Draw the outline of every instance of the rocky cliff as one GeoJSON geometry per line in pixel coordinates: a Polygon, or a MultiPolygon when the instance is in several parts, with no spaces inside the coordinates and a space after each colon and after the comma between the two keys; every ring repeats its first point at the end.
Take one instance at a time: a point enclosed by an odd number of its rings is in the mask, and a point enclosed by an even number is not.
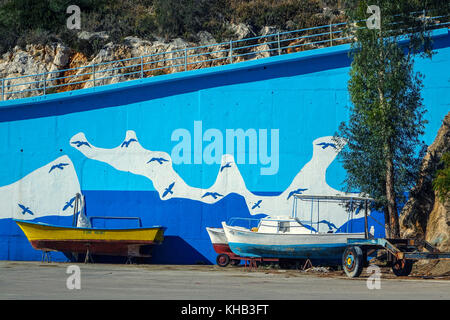
{"type": "MultiPolygon", "coordinates": [[[[401,236],[411,238],[419,238],[424,239],[437,247],[440,251],[450,251],[450,200],[448,197],[441,202],[433,188],[432,183],[437,171],[442,166],[441,159],[444,153],[450,151],[450,111],[444,119],[435,140],[428,148],[422,163],[422,170],[420,178],[416,185],[411,191],[410,198],[402,210],[400,218],[401,236]]],[[[420,264],[426,265],[430,273],[440,274],[450,272],[450,261],[442,261],[438,263],[435,261],[427,262],[425,261],[420,264]]]]}

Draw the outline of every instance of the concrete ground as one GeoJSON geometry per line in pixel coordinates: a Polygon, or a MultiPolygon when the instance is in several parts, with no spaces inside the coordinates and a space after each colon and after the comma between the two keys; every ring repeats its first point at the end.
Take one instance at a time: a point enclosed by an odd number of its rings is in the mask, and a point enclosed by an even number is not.
{"type": "Polygon", "coordinates": [[[75,279],[76,273],[66,273],[71,263],[55,263],[0,261],[0,299],[114,299],[215,300],[260,300],[351,299],[450,299],[450,280],[443,278],[425,279],[421,277],[412,277],[396,278],[386,269],[381,270],[380,289],[368,289],[368,275],[365,269],[361,278],[349,279],[340,271],[326,273],[266,268],[250,271],[241,266],[222,268],[215,266],[146,265],[80,264],[74,264],[79,267],[80,289],[67,289],[67,283],[73,288],[77,283],[75,279]]]}

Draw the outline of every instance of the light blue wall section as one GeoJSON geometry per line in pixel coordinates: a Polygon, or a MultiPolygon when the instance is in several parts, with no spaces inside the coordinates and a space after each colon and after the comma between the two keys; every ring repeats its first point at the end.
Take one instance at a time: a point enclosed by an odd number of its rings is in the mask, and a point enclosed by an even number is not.
{"type": "MultiPolygon", "coordinates": [[[[225,129],[279,129],[279,171],[273,175],[260,175],[261,164],[243,164],[238,166],[249,191],[274,194],[284,191],[296,175],[312,157],[312,141],[323,136],[333,136],[340,122],[349,118],[346,106],[350,103],[347,88],[350,61],[347,45],[343,45],[206,69],[161,76],[100,87],[0,103],[0,187],[10,184],[65,154],[73,161],[82,190],[86,194],[88,215],[142,216],[145,225],[162,224],[167,226],[168,244],[160,247],[155,255],[156,261],[178,263],[213,262],[215,257],[204,226],[219,226],[220,222],[235,215],[250,217],[241,196],[232,195],[213,205],[195,203],[174,199],[162,202],[158,197],[151,181],[145,177],[117,170],[104,163],[88,159],[68,142],[76,134],[82,132],[93,145],[103,148],[114,148],[123,143],[127,129],[135,131],[141,145],[146,149],[170,153],[177,142],[171,141],[173,131],[183,127],[193,134],[194,121],[202,121],[203,132],[210,128],[219,129],[225,137],[225,129]]],[[[445,30],[436,33],[435,42],[437,53],[432,59],[418,59],[415,68],[425,74],[423,96],[429,122],[424,139],[429,144],[433,141],[443,118],[450,111],[450,38],[445,30]]],[[[0,222],[0,238],[9,246],[0,248],[0,259],[35,259],[40,258],[27,243],[25,237],[9,218],[0,222]]],[[[208,188],[215,182],[220,164],[174,164],[175,171],[192,187],[208,188]]],[[[326,180],[331,187],[340,189],[345,173],[336,159],[328,168],[326,180]]]]}

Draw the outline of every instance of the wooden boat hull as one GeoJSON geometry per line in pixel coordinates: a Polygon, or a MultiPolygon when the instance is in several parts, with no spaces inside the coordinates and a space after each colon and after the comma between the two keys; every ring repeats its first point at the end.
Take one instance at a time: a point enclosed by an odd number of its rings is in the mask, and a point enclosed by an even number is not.
{"type": "Polygon", "coordinates": [[[150,252],[152,247],[162,242],[165,228],[158,226],[147,228],[123,229],[108,229],[78,228],[58,226],[31,222],[20,220],[14,220],[25,234],[34,249],[46,251],[56,251],[78,253],[85,253],[89,250],[90,254],[123,256],[146,257],[150,256],[150,252]]]}
{"type": "Polygon", "coordinates": [[[280,234],[253,232],[244,228],[228,226],[223,222],[224,231],[228,240],[228,244],[232,252],[242,257],[261,258],[304,259],[339,262],[346,247],[348,238],[364,238],[364,233],[348,233],[326,234],[280,234]]]}

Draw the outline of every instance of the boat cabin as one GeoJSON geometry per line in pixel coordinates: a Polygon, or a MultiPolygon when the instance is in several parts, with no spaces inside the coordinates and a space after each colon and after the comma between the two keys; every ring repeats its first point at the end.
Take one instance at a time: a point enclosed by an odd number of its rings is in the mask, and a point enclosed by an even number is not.
{"type": "Polygon", "coordinates": [[[307,234],[316,233],[309,229],[302,224],[301,224],[299,220],[295,218],[285,217],[267,217],[260,220],[257,230],[257,232],[265,233],[284,234],[307,234]]]}

